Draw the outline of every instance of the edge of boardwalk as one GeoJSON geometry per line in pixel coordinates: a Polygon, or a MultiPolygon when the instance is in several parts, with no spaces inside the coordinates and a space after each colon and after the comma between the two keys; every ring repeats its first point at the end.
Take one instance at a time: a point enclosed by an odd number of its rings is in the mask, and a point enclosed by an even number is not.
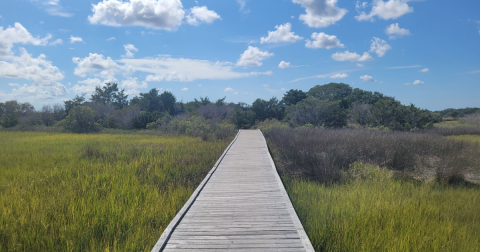
{"type": "Polygon", "coordinates": [[[293,222],[299,235],[303,245],[304,245],[305,251],[310,252],[315,252],[315,251],[303,227],[293,206],[287,193],[283,183],[279,175],[274,162],[269,152],[268,146],[265,138],[262,132],[260,130],[265,146],[267,154],[270,160],[271,166],[283,196],[289,212],[293,222]]]}
{"type": "MultiPolygon", "coordinates": [[[[194,192],[189,199],[163,232],[161,236],[150,252],[158,252],[163,250],[167,244],[173,232],[195,201],[225,156],[240,134],[242,130],[239,130],[233,141],[229,145],[204,179],[194,192]]],[[[313,252],[315,251],[299,219],[282,182],[268,148],[265,137],[261,131],[257,129],[262,136],[266,151],[270,161],[275,177],[284,199],[291,218],[304,247],[305,251],[309,252],[313,252]]]]}
{"type": "Polygon", "coordinates": [[[189,199],[166,228],[155,245],[150,252],[158,252],[163,250],[175,229],[181,221],[205,186],[210,179],[213,173],[214,173],[228,151],[235,142],[240,134],[241,130],[240,129],[235,137],[225,150],[213,167],[209,172],[201,183],[193,193],[189,199]]]}

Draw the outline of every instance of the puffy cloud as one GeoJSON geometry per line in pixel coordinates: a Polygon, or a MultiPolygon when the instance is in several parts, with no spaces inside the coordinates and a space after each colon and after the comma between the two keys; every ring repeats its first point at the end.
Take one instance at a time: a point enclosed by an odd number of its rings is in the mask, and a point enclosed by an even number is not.
{"type": "Polygon", "coordinates": [[[91,93],[95,91],[95,87],[98,86],[103,86],[105,82],[106,81],[103,82],[99,79],[98,78],[94,78],[94,79],[89,78],[84,80],[77,82],[80,83],[75,85],[70,89],[76,93],[91,93]]]}
{"type": "Polygon", "coordinates": [[[304,21],[304,23],[311,27],[317,28],[326,27],[333,24],[343,18],[343,16],[347,13],[346,9],[339,8],[336,4],[337,4],[337,0],[291,0],[295,3],[299,4],[305,8],[306,14],[300,15],[299,19],[304,21]]]}
{"type": "Polygon", "coordinates": [[[359,67],[364,67],[362,64],[358,63],[356,63],[356,66],[359,67]]]}
{"type": "Polygon", "coordinates": [[[63,80],[64,76],[59,69],[46,59],[45,55],[41,54],[36,58],[29,54],[26,49],[20,47],[20,55],[16,56],[12,51],[13,45],[17,43],[24,44],[28,44],[40,46],[59,44],[61,40],[50,42],[49,41],[52,36],[48,35],[44,38],[33,37],[20,23],[15,23],[14,27],[9,27],[6,29],[0,28],[0,78],[24,79],[32,81],[32,85],[24,85],[14,89],[9,96],[27,96],[32,99],[43,98],[50,98],[53,96],[63,95],[68,93],[67,89],[59,81],[63,80]]]}
{"type": "Polygon", "coordinates": [[[358,61],[360,62],[365,61],[369,61],[373,60],[373,58],[368,52],[364,52],[363,56],[356,53],[350,53],[348,50],[343,52],[338,52],[332,55],[332,59],[336,60],[337,61],[349,61],[353,62],[358,61]]]}
{"type": "Polygon", "coordinates": [[[121,66],[119,65],[109,57],[105,58],[102,54],[90,53],[88,57],[83,58],[75,57],[71,60],[78,66],[74,70],[74,74],[78,76],[84,77],[88,74],[92,73],[97,74],[97,71],[99,76],[104,78],[113,79],[116,74],[125,73],[131,73],[134,71],[126,66],[121,66]]]}
{"type": "Polygon", "coordinates": [[[148,86],[147,82],[143,81],[144,82],[140,82],[137,77],[133,78],[130,77],[122,81],[121,86],[121,87],[126,88],[134,89],[139,88],[147,88],[148,86]]]}
{"type": "Polygon", "coordinates": [[[357,16],[354,17],[359,21],[364,21],[368,20],[373,21],[375,16],[385,20],[398,18],[403,15],[408,13],[413,12],[413,8],[407,5],[408,0],[388,0],[386,3],[382,0],[374,0],[372,9],[368,15],[366,12],[362,12],[357,16]]]}
{"type": "Polygon", "coordinates": [[[156,58],[140,59],[130,59],[124,58],[118,61],[127,65],[133,70],[149,73],[152,73],[146,77],[145,81],[150,82],[172,81],[187,82],[194,81],[200,79],[223,79],[221,80],[239,78],[262,75],[271,75],[272,71],[262,72],[240,72],[234,71],[233,63],[227,62],[214,62],[206,60],[202,60],[183,58],[174,58],[164,55],[156,58]]]}
{"type": "Polygon", "coordinates": [[[358,11],[362,9],[364,9],[368,6],[368,2],[363,2],[357,1],[355,7],[356,10],[358,11]]]}
{"type": "Polygon", "coordinates": [[[247,50],[242,54],[240,58],[237,62],[237,66],[261,66],[263,60],[270,57],[274,55],[273,53],[269,53],[268,51],[261,51],[256,47],[249,46],[247,50]]]}
{"type": "Polygon", "coordinates": [[[295,33],[291,31],[291,25],[290,23],[286,23],[284,24],[275,26],[276,30],[274,31],[268,31],[268,36],[266,37],[261,37],[261,43],[271,43],[290,42],[295,42],[304,38],[294,34],[295,33]]]}
{"type": "Polygon", "coordinates": [[[402,37],[404,36],[411,35],[410,31],[406,29],[402,28],[400,28],[398,23],[394,23],[396,24],[392,24],[386,28],[385,32],[388,36],[389,34],[389,39],[394,39],[398,37],[402,37]]]}
{"type": "Polygon", "coordinates": [[[342,45],[339,40],[336,36],[332,35],[328,35],[322,32],[318,33],[314,32],[311,36],[312,40],[314,41],[307,40],[306,44],[304,45],[308,48],[314,48],[312,49],[320,48],[324,48],[329,49],[337,47],[341,47],[342,48],[346,46],[342,45]]]}
{"type": "Polygon", "coordinates": [[[61,84],[51,86],[47,86],[29,85],[25,84],[18,88],[14,88],[11,95],[16,98],[23,97],[23,99],[30,100],[35,99],[33,100],[42,99],[50,99],[57,96],[62,96],[68,94],[67,89],[61,84]]]}
{"type": "Polygon", "coordinates": [[[93,14],[87,18],[91,24],[100,24],[110,26],[142,26],[156,29],[175,30],[180,26],[185,15],[182,4],[180,0],[132,0],[124,2],[119,0],[103,0],[102,2],[92,5],[93,14]]]}
{"type": "Polygon", "coordinates": [[[215,11],[209,10],[206,6],[198,7],[200,6],[195,6],[190,9],[190,13],[187,15],[186,20],[188,24],[197,26],[198,25],[202,22],[208,23],[212,23],[217,19],[221,19],[220,15],[218,15],[215,11]]]}
{"type": "Polygon", "coordinates": [[[3,30],[3,26],[0,26],[0,57],[5,56],[12,55],[11,50],[14,44],[18,43],[23,44],[29,44],[39,46],[46,46],[51,38],[51,35],[47,35],[46,37],[42,38],[37,37],[33,37],[31,33],[19,23],[15,23],[13,27],[9,27],[3,30]]]}
{"type": "Polygon", "coordinates": [[[329,77],[333,79],[338,78],[347,78],[348,76],[348,74],[346,73],[339,73],[337,74],[332,75],[329,77]]]}
{"type": "Polygon", "coordinates": [[[127,44],[123,46],[125,47],[124,48],[126,52],[126,53],[125,57],[130,58],[131,58],[135,55],[134,54],[133,52],[137,52],[139,50],[132,44],[127,44]]]}
{"type": "Polygon", "coordinates": [[[189,89],[185,87],[180,90],[182,91],[188,91],[189,89]]]}
{"type": "Polygon", "coordinates": [[[278,66],[279,68],[284,69],[290,67],[290,62],[281,61],[278,66]]]}
{"type": "Polygon", "coordinates": [[[64,76],[56,66],[53,66],[51,62],[46,60],[46,56],[43,54],[36,58],[32,57],[25,49],[21,48],[21,56],[14,56],[10,57],[4,61],[0,61],[0,77],[7,78],[18,78],[23,79],[32,80],[35,85],[40,86],[56,86],[62,84],[56,83],[64,78],[64,76]]]}
{"type": "Polygon", "coordinates": [[[376,81],[372,76],[366,75],[362,75],[364,76],[360,76],[360,80],[361,78],[363,82],[372,82],[376,81]]]}
{"type": "Polygon", "coordinates": [[[234,92],[236,91],[232,88],[228,87],[223,91],[228,92],[234,92]]]}
{"type": "Polygon", "coordinates": [[[76,37],[72,35],[71,35],[70,39],[70,43],[81,42],[83,42],[83,39],[80,37],[76,37]]]}
{"type": "Polygon", "coordinates": [[[422,85],[425,83],[419,80],[416,80],[412,83],[407,83],[404,85],[422,85]]]}
{"type": "Polygon", "coordinates": [[[371,45],[370,52],[375,52],[379,57],[383,57],[388,50],[391,49],[391,48],[386,41],[378,38],[374,37],[371,45]]]}
{"type": "Polygon", "coordinates": [[[423,73],[429,72],[429,69],[427,68],[425,68],[420,71],[423,73]]]}
{"type": "Polygon", "coordinates": [[[52,46],[56,45],[60,45],[63,44],[63,40],[61,39],[57,39],[54,41],[49,43],[49,45],[54,45],[52,46]]]}

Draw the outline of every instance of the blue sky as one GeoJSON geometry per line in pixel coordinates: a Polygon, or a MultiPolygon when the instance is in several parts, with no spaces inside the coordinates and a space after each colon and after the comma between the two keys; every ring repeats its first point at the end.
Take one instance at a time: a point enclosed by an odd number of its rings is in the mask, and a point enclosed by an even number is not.
{"type": "Polygon", "coordinates": [[[395,97],[403,103],[433,110],[480,106],[480,1],[416,0],[284,0],[270,1],[248,0],[122,0],[84,1],[48,0],[12,0],[0,2],[0,102],[13,99],[34,104],[38,110],[43,104],[60,103],[82,93],[90,94],[96,86],[109,81],[118,83],[131,97],[154,88],[171,91],[179,100],[187,101],[206,96],[213,100],[226,96],[229,102],[252,102],[257,98],[269,99],[274,96],[281,98],[288,89],[308,90],[315,85],[333,82],[343,82],[362,89],[381,92],[395,97]]]}

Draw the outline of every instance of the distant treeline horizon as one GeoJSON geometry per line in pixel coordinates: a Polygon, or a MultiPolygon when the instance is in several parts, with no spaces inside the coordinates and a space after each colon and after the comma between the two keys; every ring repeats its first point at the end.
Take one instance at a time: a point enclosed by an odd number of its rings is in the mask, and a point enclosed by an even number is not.
{"type": "Polygon", "coordinates": [[[133,129],[160,129],[177,132],[191,131],[200,124],[212,131],[218,130],[218,125],[229,128],[244,129],[253,127],[256,123],[273,119],[287,123],[292,127],[316,127],[327,128],[366,127],[383,128],[391,130],[407,131],[430,128],[447,117],[457,118],[480,112],[480,108],[447,109],[435,112],[417,107],[413,104],[403,105],[393,97],[386,96],[379,92],[370,92],[341,83],[332,83],[314,86],[307,92],[295,89],[288,90],[281,99],[274,97],[268,100],[257,99],[251,104],[241,102],[235,103],[225,101],[225,97],[212,102],[207,96],[187,102],[177,101],[175,96],[169,91],[160,92],[154,88],[130,99],[116,83],[107,83],[103,86],[97,86],[89,98],[85,93],[61,104],[44,105],[40,110],[36,110],[30,103],[20,103],[15,100],[0,102],[0,125],[4,128],[20,127],[41,125],[48,126],[60,126],[68,131],[80,133],[98,131],[104,128],[133,129]],[[175,126],[169,125],[175,122],[175,126]],[[189,130],[189,124],[193,124],[189,130]]]}

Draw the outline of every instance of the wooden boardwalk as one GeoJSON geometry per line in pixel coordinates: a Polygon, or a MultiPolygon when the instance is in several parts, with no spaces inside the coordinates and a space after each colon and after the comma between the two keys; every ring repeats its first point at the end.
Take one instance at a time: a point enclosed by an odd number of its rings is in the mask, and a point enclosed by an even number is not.
{"type": "Polygon", "coordinates": [[[152,251],[290,251],[314,251],[312,246],[293,208],[275,168],[262,133],[258,130],[241,130],[201,184],[175,218],[167,227],[152,251]]]}

